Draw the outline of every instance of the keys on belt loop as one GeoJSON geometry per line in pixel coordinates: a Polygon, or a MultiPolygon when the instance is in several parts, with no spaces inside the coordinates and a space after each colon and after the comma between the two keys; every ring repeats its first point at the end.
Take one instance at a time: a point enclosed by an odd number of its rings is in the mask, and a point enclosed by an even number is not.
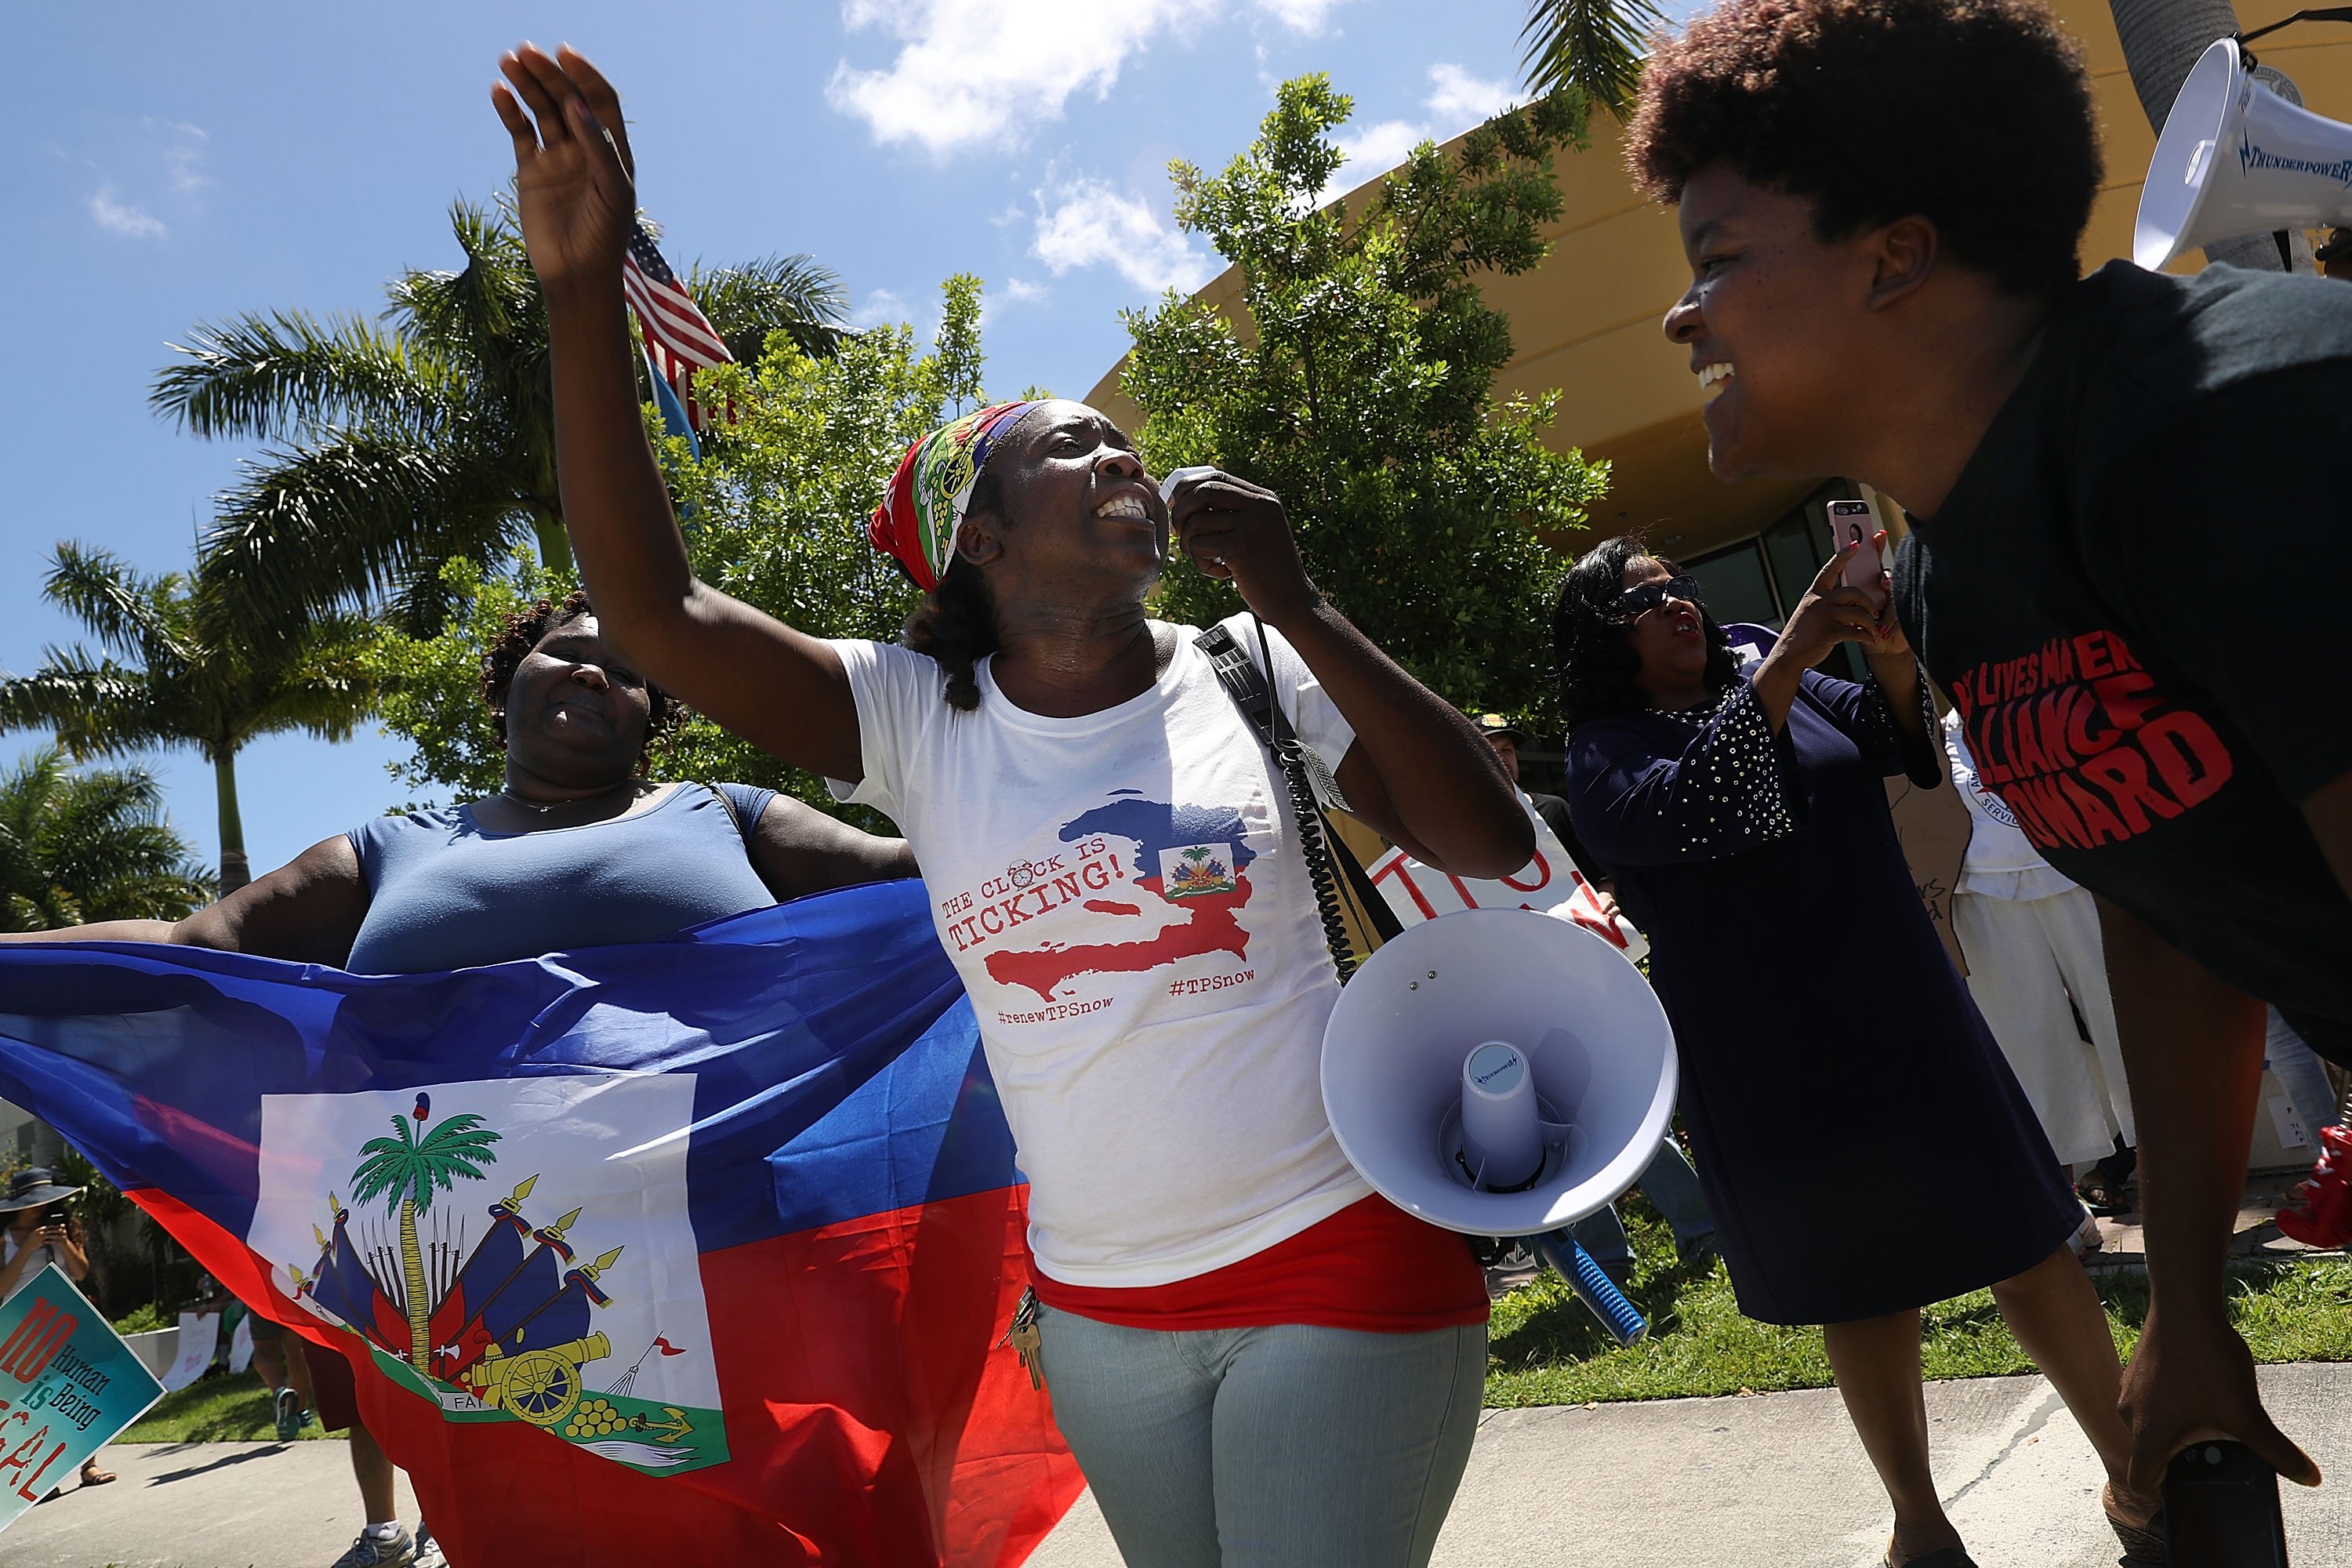
{"type": "Polygon", "coordinates": [[[1025,1289],[1005,1334],[1000,1341],[1000,1344],[1009,1343],[1015,1351],[1021,1363],[1029,1373],[1034,1389],[1042,1389],[1041,1336],[1037,1322],[1040,1302],[1033,1287],[1025,1289]]]}

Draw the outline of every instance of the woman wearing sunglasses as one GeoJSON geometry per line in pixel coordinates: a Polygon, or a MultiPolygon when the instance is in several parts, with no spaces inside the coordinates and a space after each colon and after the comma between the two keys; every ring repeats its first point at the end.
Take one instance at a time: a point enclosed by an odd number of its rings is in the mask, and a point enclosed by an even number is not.
{"type": "Polygon", "coordinates": [[[2146,1528],[2157,1500],[2124,1491],[2128,1440],[2116,1409],[2121,1369],[2097,1299],[2067,1245],[2084,1215],[2032,1109],[1939,943],[1902,855],[1882,782],[1898,773],[1933,788],[1946,778],[1934,716],[1916,664],[1894,618],[1841,579],[1845,554],[1822,568],[1765,660],[1743,675],[1690,577],[1624,538],[1589,551],[1570,571],[1555,612],[1554,638],[1568,738],[1566,794],[1578,835],[1613,875],[1620,903],[1652,941],[1652,980],[1675,1027],[1683,1071],[1680,1105],[1741,1310],[1763,1322],[1825,1326],[1826,1349],[1852,1420],[1895,1507],[1887,1563],[1906,1568],[1969,1568],[1930,1472],[1919,1356],[1919,1309],[1986,1285],[2021,1343],[2056,1387],[2106,1464],[2106,1509],[2136,1565],[2165,1561],[2146,1528]],[[1860,646],[1873,679],[1858,686],[1811,668],[1844,641],[1860,646]],[[1934,1230],[1916,1244],[1897,1240],[1924,1218],[1934,1230]]]}

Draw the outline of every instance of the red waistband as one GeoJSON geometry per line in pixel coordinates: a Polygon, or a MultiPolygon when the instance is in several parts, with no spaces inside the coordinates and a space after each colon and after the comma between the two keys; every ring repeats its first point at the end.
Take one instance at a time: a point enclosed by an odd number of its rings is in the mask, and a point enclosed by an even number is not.
{"type": "Polygon", "coordinates": [[[1302,1324],[1377,1332],[1420,1332],[1487,1321],[1489,1306],[1485,1279],[1463,1237],[1415,1219],[1375,1194],[1255,1255],[1202,1275],[1155,1287],[1112,1289],[1073,1285],[1051,1279],[1031,1264],[1037,1297],[1047,1306],[1109,1323],[1166,1331],[1302,1324]]]}

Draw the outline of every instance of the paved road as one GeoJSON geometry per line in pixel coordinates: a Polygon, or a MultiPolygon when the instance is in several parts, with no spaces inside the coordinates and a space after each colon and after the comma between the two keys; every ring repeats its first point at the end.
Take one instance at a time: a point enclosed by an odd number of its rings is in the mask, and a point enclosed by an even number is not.
{"type": "MultiPolygon", "coordinates": [[[[1886,1507],[1832,1390],[1748,1397],[1487,1413],[1465,1484],[1436,1553],[1437,1568],[1876,1568],[1885,1546],[1886,1507]]],[[[105,1452],[122,1481],[40,1505],[0,1535],[1,1568],[326,1568],[359,1530],[358,1501],[341,1442],[121,1446],[105,1452]]],[[[1937,1384],[1928,1389],[1937,1478],[1981,1568],[2108,1568],[2117,1552],[2097,1513],[2098,1466],[2080,1431],[2041,1378],[2000,1378],[1937,1384]]],[[[2262,1368],[2265,1397],[2281,1421],[2338,1479],[2315,1493],[2286,1487],[2286,1519],[2296,1568],[2328,1568],[2352,1561],[2352,1364],[2262,1368]]],[[[1119,1568],[1120,1560],[1089,1497],[1031,1559],[1032,1568],[1119,1568]]],[[[415,1508],[403,1485],[404,1518],[414,1522],[415,1508]]]]}
{"type": "MultiPolygon", "coordinates": [[[[365,1522],[345,1442],[311,1440],[294,1443],[118,1444],[101,1451],[101,1463],[120,1476],[118,1482],[97,1489],[75,1489],[27,1511],[0,1535],[0,1568],[327,1568],[352,1542],[365,1522]]],[[[414,1497],[404,1477],[397,1490],[404,1521],[414,1527],[417,1513],[414,1497]]]]}
{"type": "MultiPolygon", "coordinates": [[[[1758,1396],[1490,1412],[1483,1419],[1465,1480],[1438,1545],[1433,1568],[1878,1568],[1891,1516],[1832,1389],[1758,1396]]],[[[2017,1377],[1947,1383],[1927,1389],[1935,1468],[1949,1510],[1982,1568],[2111,1568],[2119,1552],[2097,1509],[2102,1473],[2086,1439],[2042,1378],[2017,1377]]],[[[2264,1396],[2274,1415],[2336,1479],[2317,1491],[2282,1488],[2295,1568],[2336,1568],[2352,1561],[2352,1363],[2261,1368],[2264,1396]]],[[[1119,1568],[1121,1561],[1088,1495],[1030,1560],[1030,1568],[1119,1568]]]]}

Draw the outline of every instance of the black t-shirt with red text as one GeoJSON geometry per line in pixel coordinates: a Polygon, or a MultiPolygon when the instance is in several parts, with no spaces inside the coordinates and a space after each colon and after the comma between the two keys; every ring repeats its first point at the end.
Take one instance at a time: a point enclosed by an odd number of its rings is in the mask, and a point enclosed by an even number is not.
{"type": "Polygon", "coordinates": [[[2079,284],[2049,325],[2027,376],[1998,415],[1938,513],[1915,521],[1894,571],[1896,608],[1914,647],[1958,709],[1981,773],[2053,867],[2142,921],[2224,981],[2281,1007],[2318,1049],[2352,1064],[2352,906],[2300,814],[2300,802],[2352,768],[2352,683],[2347,680],[2346,615],[2352,606],[2352,289],[2340,281],[2214,268],[2185,279],[2115,262],[2079,284]]]}

